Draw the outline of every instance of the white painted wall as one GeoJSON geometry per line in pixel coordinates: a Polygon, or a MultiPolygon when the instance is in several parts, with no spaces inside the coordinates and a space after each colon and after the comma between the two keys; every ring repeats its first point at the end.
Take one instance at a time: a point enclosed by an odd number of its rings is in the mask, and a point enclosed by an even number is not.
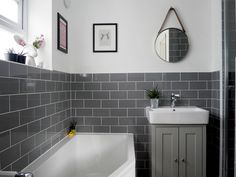
{"type": "Polygon", "coordinates": [[[70,41],[72,41],[72,38],[73,36],[71,32],[71,22],[69,14],[71,10],[72,9],[66,9],[64,6],[63,0],[52,0],[53,4],[52,9],[52,35],[52,68],[55,70],[66,72],[70,72],[70,66],[71,64],[70,59],[73,57],[71,52],[71,48],[70,48],[72,44],[70,41]],[[68,50],[68,54],[66,54],[58,50],[57,49],[57,12],[59,12],[68,22],[68,38],[69,46],[68,50]]]}
{"type": "Polygon", "coordinates": [[[72,0],[72,5],[69,14],[71,21],[71,27],[70,34],[72,37],[69,42],[71,65],[70,71],[77,73],[89,73],[93,72],[97,73],[112,72],[190,72],[199,72],[212,71],[220,68],[219,62],[215,60],[216,52],[221,42],[213,38],[221,32],[221,27],[216,32],[212,33],[220,21],[219,17],[221,13],[220,8],[212,13],[213,3],[221,3],[214,0],[164,0],[118,0],[85,0],[72,0]],[[178,12],[186,30],[188,37],[189,35],[190,49],[188,55],[183,61],[173,64],[166,63],[158,58],[155,53],[153,47],[155,38],[170,6],[175,7],[178,12]],[[92,53],[92,23],[118,23],[118,53],[92,53]],[[216,23],[212,23],[212,19],[216,19],[216,23]]]}
{"type": "Polygon", "coordinates": [[[52,69],[52,14],[51,16],[52,10],[52,1],[50,0],[29,0],[28,3],[28,40],[31,44],[35,39],[35,37],[40,36],[42,33],[45,37],[45,41],[46,43],[45,47],[38,50],[38,57],[36,58],[36,62],[43,61],[44,63],[44,68],[51,69],[52,69]]]}

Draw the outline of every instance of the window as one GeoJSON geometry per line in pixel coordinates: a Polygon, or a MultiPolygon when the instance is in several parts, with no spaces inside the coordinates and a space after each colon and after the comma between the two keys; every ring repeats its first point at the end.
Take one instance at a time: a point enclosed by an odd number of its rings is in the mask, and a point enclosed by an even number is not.
{"type": "Polygon", "coordinates": [[[19,33],[23,33],[25,25],[24,15],[25,7],[25,0],[1,0],[0,3],[0,23],[1,25],[9,30],[14,31],[19,33]]]}
{"type": "Polygon", "coordinates": [[[0,59],[4,59],[4,53],[6,53],[6,50],[10,48],[14,48],[16,52],[19,52],[19,50],[23,50],[16,43],[13,38],[13,35],[17,33],[25,37],[26,39],[26,1],[28,0],[0,0],[0,51],[0,59]]]}

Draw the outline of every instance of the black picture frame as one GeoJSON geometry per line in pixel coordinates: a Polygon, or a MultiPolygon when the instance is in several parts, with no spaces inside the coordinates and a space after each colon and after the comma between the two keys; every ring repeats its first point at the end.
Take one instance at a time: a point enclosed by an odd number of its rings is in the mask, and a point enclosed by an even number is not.
{"type": "MultiPolygon", "coordinates": [[[[93,51],[94,53],[109,52],[118,52],[118,24],[116,23],[97,23],[93,24],[93,51]],[[105,45],[99,48],[99,39],[102,40],[102,38],[99,38],[99,29],[102,30],[106,31],[106,30],[110,32],[111,33],[109,39],[108,43],[104,43],[105,45]]],[[[106,34],[108,35],[108,33],[106,34]]],[[[108,40],[108,36],[107,37],[108,40]]]]}
{"type": "Polygon", "coordinates": [[[66,19],[59,13],[57,13],[57,49],[67,54],[68,52],[68,23],[66,19]],[[64,25],[65,25],[65,29],[61,29],[61,24],[64,25]],[[64,42],[62,38],[61,40],[61,35],[66,35],[64,36],[63,37],[65,41],[64,42]],[[66,31],[63,31],[64,30],[66,31]],[[66,34],[63,34],[64,33],[66,34]]]}

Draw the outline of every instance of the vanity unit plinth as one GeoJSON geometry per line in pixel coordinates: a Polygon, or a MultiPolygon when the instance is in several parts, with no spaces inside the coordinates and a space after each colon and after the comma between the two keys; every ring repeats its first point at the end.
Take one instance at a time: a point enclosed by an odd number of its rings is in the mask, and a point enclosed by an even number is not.
{"type": "Polygon", "coordinates": [[[156,109],[152,109],[148,106],[146,109],[146,115],[150,124],[151,129],[151,159],[152,177],[206,177],[206,126],[209,120],[209,111],[200,108],[194,107],[176,107],[172,108],[168,107],[161,107],[156,109]]]}
{"type": "Polygon", "coordinates": [[[152,177],[206,177],[206,125],[151,125],[151,140],[152,144],[151,148],[152,166],[152,177]]]}

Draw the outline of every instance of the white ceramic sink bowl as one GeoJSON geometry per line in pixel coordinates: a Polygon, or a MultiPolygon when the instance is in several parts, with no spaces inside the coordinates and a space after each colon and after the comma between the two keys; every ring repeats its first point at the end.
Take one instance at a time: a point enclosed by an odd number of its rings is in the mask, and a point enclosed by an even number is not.
{"type": "Polygon", "coordinates": [[[146,107],[146,115],[150,124],[208,124],[209,118],[209,111],[196,107],[177,107],[173,108],[167,107],[162,107],[155,109],[149,108],[151,107],[146,107]]]}

